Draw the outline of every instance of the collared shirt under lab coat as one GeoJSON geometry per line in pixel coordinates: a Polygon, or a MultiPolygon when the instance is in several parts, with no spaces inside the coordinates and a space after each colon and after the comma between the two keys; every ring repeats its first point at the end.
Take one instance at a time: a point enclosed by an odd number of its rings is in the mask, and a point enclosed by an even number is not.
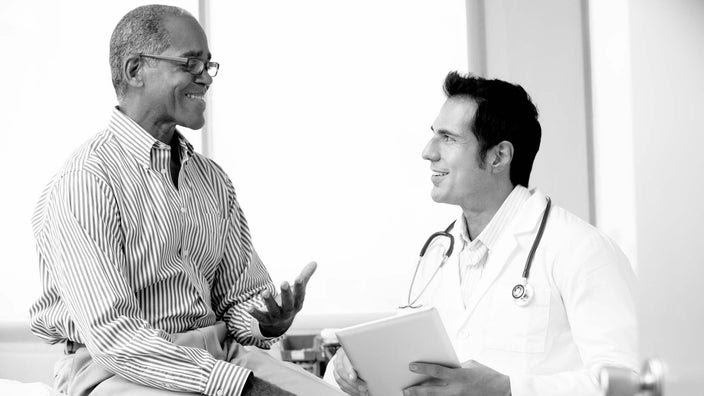
{"type": "MultiPolygon", "coordinates": [[[[420,301],[438,309],[461,362],[472,359],[510,376],[512,396],[598,395],[597,376],[599,368],[604,365],[614,365],[635,369],[637,365],[637,329],[635,299],[635,277],[626,257],[614,243],[593,227],[567,211],[553,204],[540,245],[536,252],[530,272],[529,283],[536,290],[533,299],[526,307],[516,306],[511,295],[512,288],[520,281],[525,262],[537,232],[546,203],[546,197],[538,191],[534,191],[515,218],[500,235],[488,257],[482,274],[465,307],[461,297],[458,268],[459,248],[455,251],[428,288],[420,301]]],[[[423,286],[439,261],[447,240],[443,237],[429,248],[419,285],[423,286]]],[[[452,232],[457,241],[464,222],[458,221],[452,232]]]]}
{"type": "MultiPolygon", "coordinates": [[[[532,194],[515,217],[500,234],[488,255],[480,278],[476,283],[465,308],[461,295],[458,262],[462,245],[456,243],[454,253],[436,276],[420,300],[424,305],[437,307],[460,361],[475,360],[510,377],[512,396],[562,396],[601,395],[597,383],[598,369],[606,364],[637,369],[637,330],[635,296],[635,277],[626,257],[611,240],[589,224],[553,203],[542,239],[534,257],[529,280],[535,291],[533,299],[526,307],[516,306],[511,295],[512,287],[520,281],[526,259],[536,236],[546,204],[546,197],[538,191],[531,191],[532,194]]],[[[423,286],[440,261],[447,238],[439,238],[428,250],[416,284],[423,286]]],[[[458,242],[464,222],[461,214],[452,233],[458,242]]],[[[326,375],[326,380],[335,383],[331,375],[326,375]]],[[[334,360],[327,371],[333,371],[334,360]]]]}

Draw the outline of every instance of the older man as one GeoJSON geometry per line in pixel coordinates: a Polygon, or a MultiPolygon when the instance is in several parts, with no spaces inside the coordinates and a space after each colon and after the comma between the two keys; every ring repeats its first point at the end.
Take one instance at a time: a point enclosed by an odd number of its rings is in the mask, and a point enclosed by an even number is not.
{"type": "MultiPolygon", "coordinates": [[[[541,133],[537,110],[522,87],[498,80],[488,80],[453,72],[446,77],[444,88],[447,98],[431,127],[432,135],[421,156],[430,164],[433,201],[458,206],[458,218],[445,230],[455,240],[454,251],[444,266],[441,257],[449,248],[449,237],[436,238],[428,249],[421,273],[406,305],[437,307],[462,364],[462,368],[450,368],[426,362],[414,362],[408,369],[434,378],[405,390],[404,395],[464,395],[499,396],[600,395],[596,377],[600,367],[607,365],[636,369],[637,332],[634,297],[635,278],[627,259],[615,244],[593,227],[557,205],[539,190],[527,188],[534,159],[540,145],[541,133]]],[[[366,384],[358,376],[342,350],[334,360],[334,377],[343,390],[352,394],[366,394],[366,384]]]]}
{"type": "Polygon", "coordinates": [[[175,392],[214,395],[265,394],[335,394],[330,386],[294,366],[275,361],[266,354],[247,351],[241,345],[269,346],[285,333],[303,304],[306,285],[315,268],[314,262],[306,266],[294,285],[282,284],[280,297],[252,246],[248,227],[228,176],[214,162],[196,153],[175,126],[197,129],[204,125],[205,95],[220,66],[212,61],[206,36],[197,21],[182,8],[154,5],[136,8],[124,16],[114,30],[110,43],[110,65],[118,102],[106,129],[94,136],[72,156],[47,187],[40,200],[33,219],[44,292],[31,309],[32,332],[51,343],[65,342],[67,354],[57,365],[56,387],[69,395],[142,394],[171,394],[175,392]]]}

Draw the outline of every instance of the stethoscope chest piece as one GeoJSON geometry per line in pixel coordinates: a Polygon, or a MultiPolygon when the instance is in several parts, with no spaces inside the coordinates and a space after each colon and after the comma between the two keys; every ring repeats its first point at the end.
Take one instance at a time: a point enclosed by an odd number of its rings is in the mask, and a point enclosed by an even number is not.
{"type": "Polygon", "coordinates": [[[515,303],[519,306],[525,306],[529,304],[533,297],[534,293],[532,286],[528,284],[518,284],[513,287],[512,292],[512,296],[515,303]]]}

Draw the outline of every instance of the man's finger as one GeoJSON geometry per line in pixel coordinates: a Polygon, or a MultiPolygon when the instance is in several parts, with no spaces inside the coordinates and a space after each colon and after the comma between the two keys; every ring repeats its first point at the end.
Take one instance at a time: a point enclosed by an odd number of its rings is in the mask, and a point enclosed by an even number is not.
{"type": "Polygon", "coordinates": [[[300,280],[305,288],[309,280],[317,269],[317,263],[315,262],[309,262],[303,269],[296,280],[298,283],[300,280]]]}
{"type": "Polygon", "coordinates": [[[417,373],[431,376],[435,378],[446,379],[451,379],[454,375],[453,369],[443,366],[435,364],[418,362],[413,362],[409,366],[410,371],[417,373]]]}
{"type": "Polygon", "coordinates": [[[268,290],[262,294],[262,298],[265,304],[270,315],[274,317],[279,317],[281,313],[280,312],[280,308],[275,299],[268,290]]]}
{"type": "Polygon", "coordinates": [[[303,303],[305,299],[305,287],[298,279],[294,284],[294,299],[293,303],[294,309],[297,312],[301,310],[303,306],[303,303]]]}
{"type": "Polygon", "coordinates": [[[292,293],[291,288],[287,281],[281,284],[281,292],[280,296],[281,302],[281,309],[285,316],[288,316],[293,311],[294,303],[294,298],[292,293]]]}
{"type": "Polygon", "coordinates": [[[259,323],[268,323],[271,321],[268,312],[266,312],[256,309],[253,308],[249,310],[250,315],[256,319],[259,323]]]}
{"type": "Polygon", "coordinates": [[[294,283],[294,309],[296,312],[301,311],[305,297],[305,291],[308,282],[311,277],[315,271],[317,267],[317,263],[311,262],[305,266],[301,273],[297,278],[294,283]]]}

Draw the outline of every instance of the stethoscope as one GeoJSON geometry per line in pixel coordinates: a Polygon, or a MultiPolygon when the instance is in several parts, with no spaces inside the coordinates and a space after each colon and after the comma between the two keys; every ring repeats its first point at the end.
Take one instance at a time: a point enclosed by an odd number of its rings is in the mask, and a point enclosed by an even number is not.
{"type": "MultiPolygon", "coordinates": [[[[418,308],[422,305],[414,305],[420,298],[431,283],[434,278],[452,254],[454,247],[454,237],[450,232],[456,224],[454,220],[445,230],[434,233],[427,239],[420,252],[420,256],[412,279],[408,294],[408,304],[399,308],[418,308]],[[428,281],[418,295],[411,301],[412,292],[418,271],[427,249],[435,239],[442,237],[448,238],[449,245],[443,254],[442,260],[428,281]]],[[[538,247],[543,234],[551,207],[551,199],[547,197],[547,203],[538,232],[525,263],[521,281],[512,288],[511,293],[515,303],[519,306],[525,306],[529,304],[535,294],[532,286],[528,284],[529,275],[534,255],[538,247]]]]}

